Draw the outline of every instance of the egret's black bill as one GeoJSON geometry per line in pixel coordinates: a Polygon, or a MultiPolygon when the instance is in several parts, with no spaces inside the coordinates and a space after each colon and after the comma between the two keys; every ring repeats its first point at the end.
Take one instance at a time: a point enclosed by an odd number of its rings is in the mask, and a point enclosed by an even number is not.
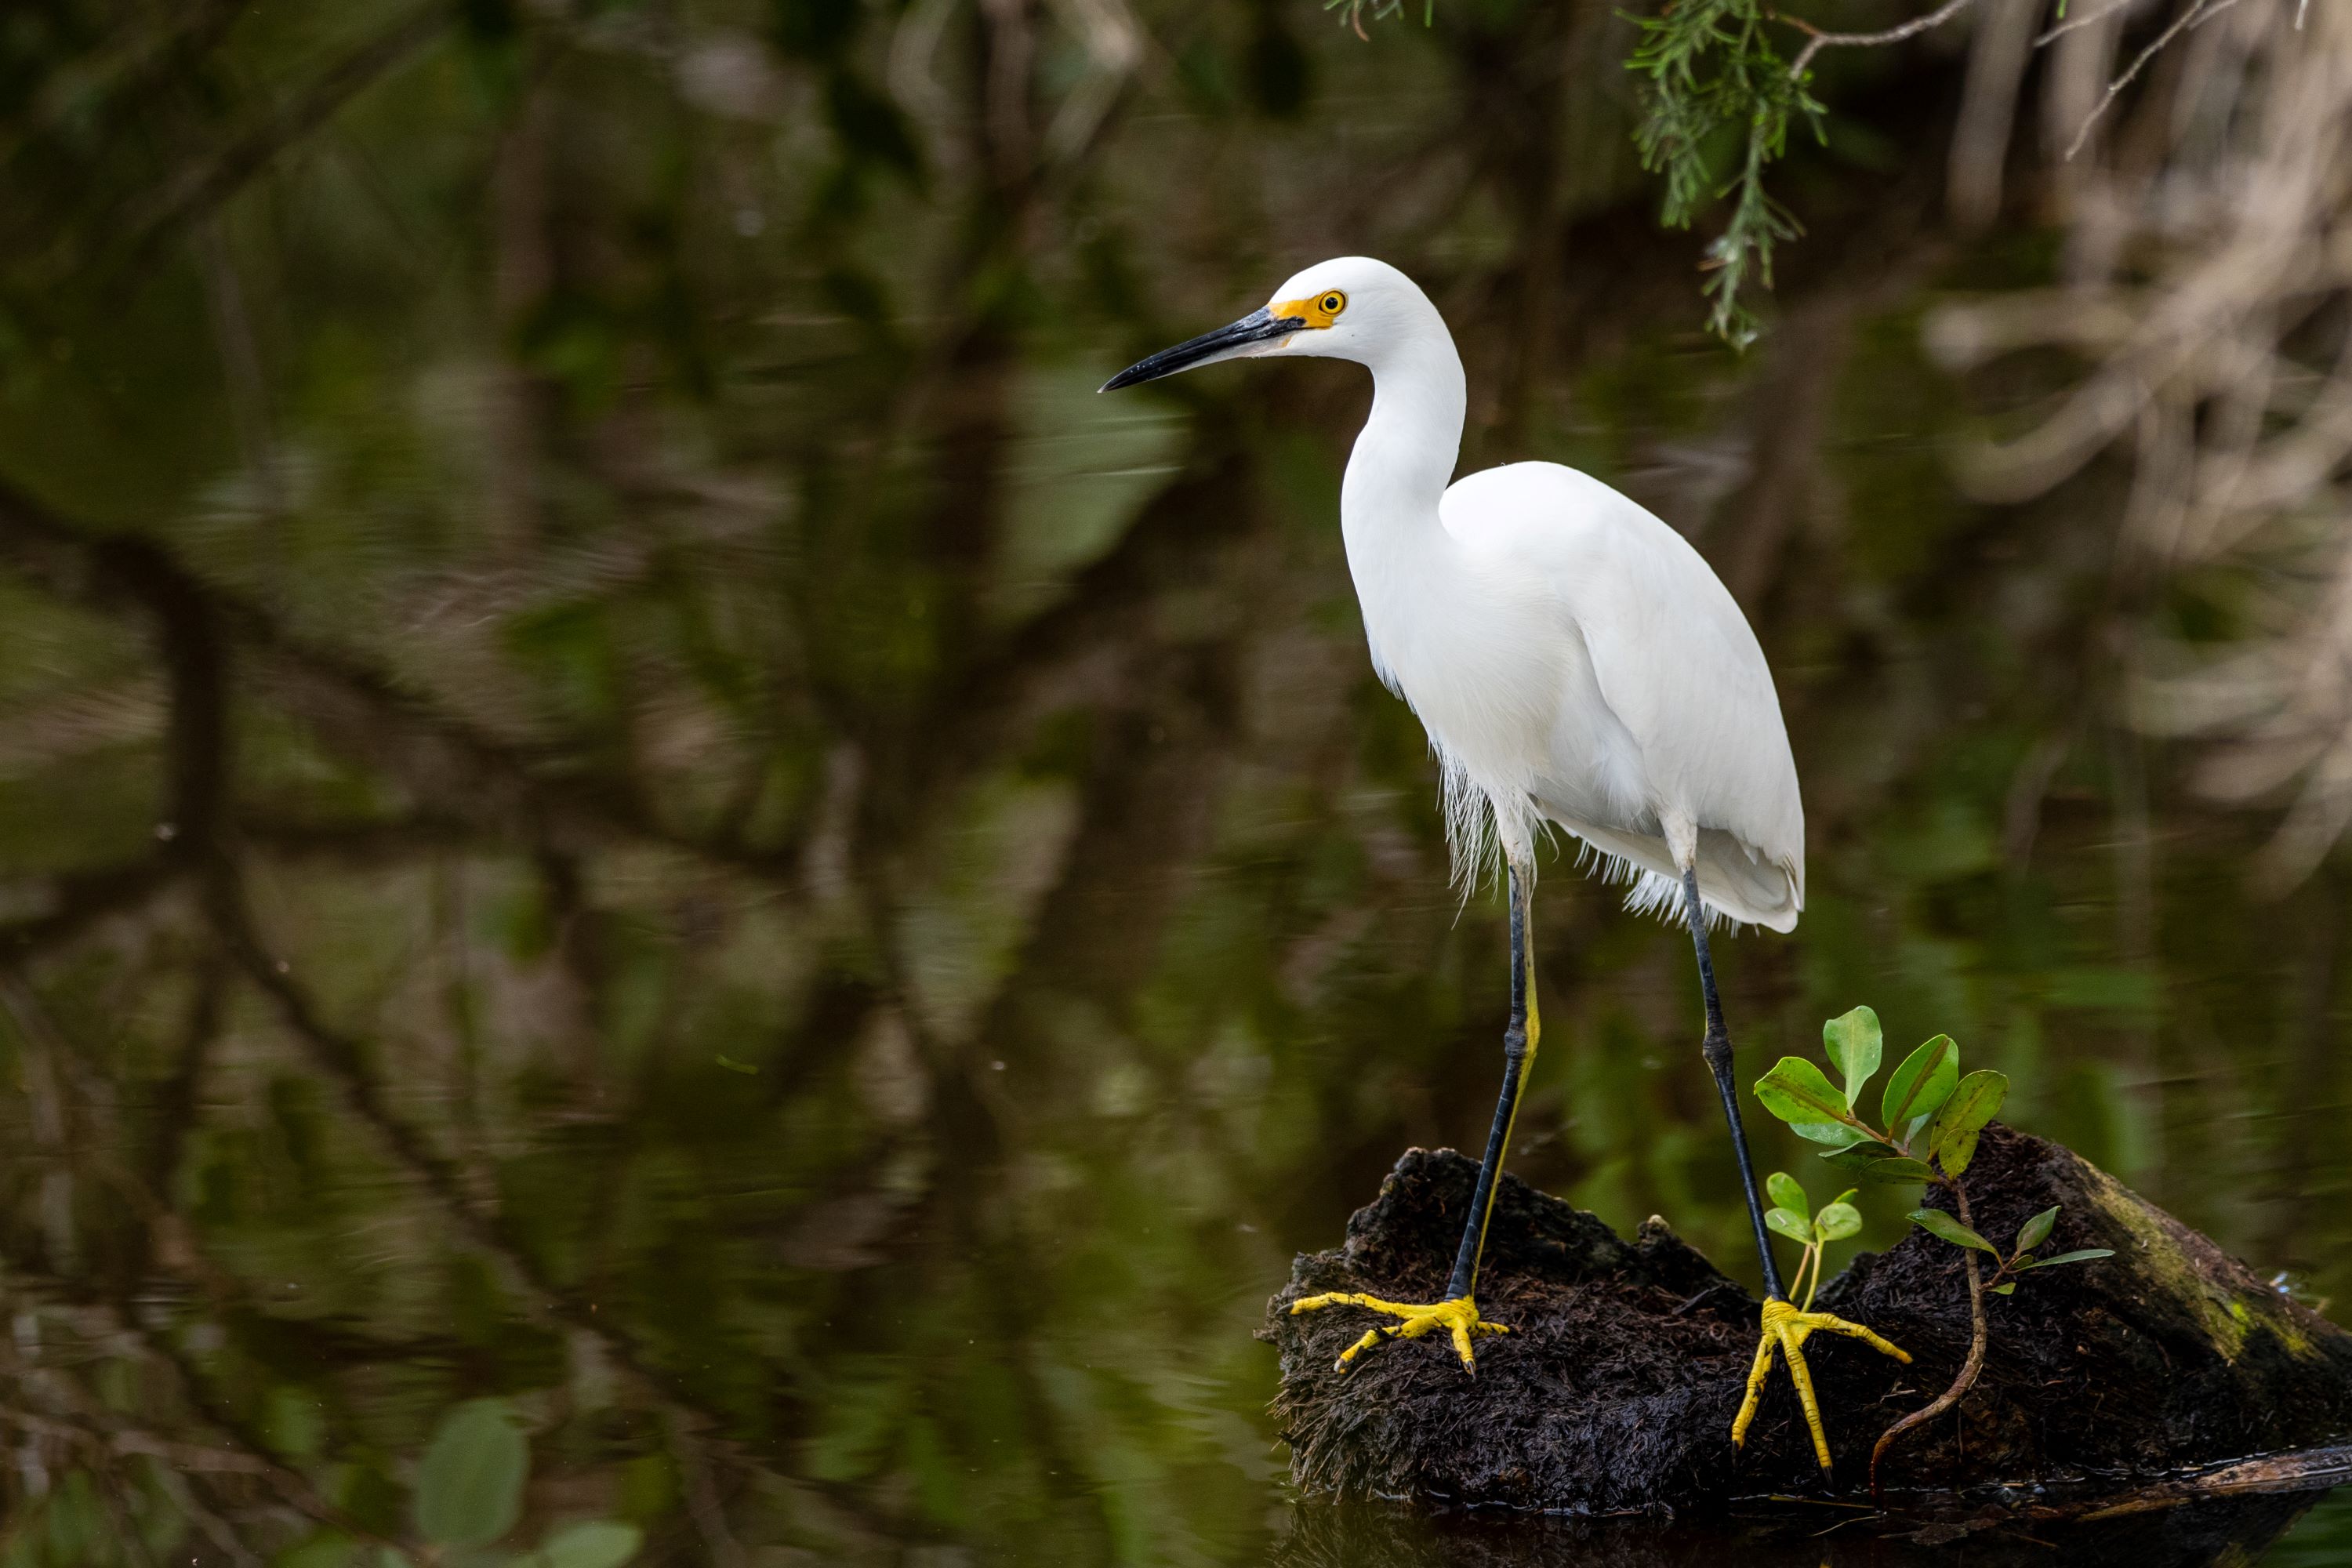
{"type": "Polygon", "coordinates": [[[1108,392],[1161,378],[1253,344],[1279,338],[1307,326],[1304,317],[1276,316],[1264,307],[1242,320],[1151,355],[1115,375],[1098,390],[1108,392]]]}

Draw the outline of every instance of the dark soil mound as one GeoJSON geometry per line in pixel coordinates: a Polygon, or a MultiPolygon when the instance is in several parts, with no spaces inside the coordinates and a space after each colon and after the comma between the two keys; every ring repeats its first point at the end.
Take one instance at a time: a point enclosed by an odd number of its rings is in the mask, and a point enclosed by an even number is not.
{"type": "MultiPolygon", "coordinates": [[[[1741,1495],[1822,1488],[1788,1378],[1777,1373],[1743,1455],[1727,1439],[1757,1338],[1759,1304],[1654,1218],[1629,1245],[1592,1215],[1504,1176],[1495,1206],[1479,1296],[1482,1312],[1516,1331],[1478,1341],[1478,1375],[1467,1377],[1444,1337],[1386,1342],[1342,1373],[1333,1362],[1375,1319],[1349,1307],[1290,1316],[1298,1296],[1336,1289],[1424,1301],[1440,1293],[1475,1180],[1475,1163],[1449,1150],[1403,1155],[1373,1204],[1352,1215],[1340,1250],[1299,1258],[1262,1334],[1282,1352],[1277,1414],[1292,1447],[1294,1479],[1310,1491],[1589,1512],[1694,1508],[1741,1495]]],[[[1958,1410],[1912,1434],[1886,1462],[1886,1484],[1937,1492],[2092,1481],[2113,1493],[2200,1465],[2326,1442],[2352,1430],[2352,1336],[2266,1287],[2252,1271],[2067,1150],[1994,1124],[1985,1133],[1969,1179],[1975,1218],[1985,1234],[2006,1237],[2036,1211],[2063,1205],[2058,1228],[2042,1251],[2111,1247],[2116,1258],[2029,1277],[2011,1298],[1988,1298],[1992,1333],[1985,1373],[1958,1410]]],[[[1915,1356],[1907,1367],[1853,1342],[1816,1335],[1807,1352],[1828,1417],[1840,1486],[1861,1489],[1878,1433],[1948,1384],[1969,1342],[1967,1289],[1958,1250],[1916,1231],[1885,1255],[1864,1255],[1823,1290],[1817,1305],[1873,1327],[1915,1356]]]]}

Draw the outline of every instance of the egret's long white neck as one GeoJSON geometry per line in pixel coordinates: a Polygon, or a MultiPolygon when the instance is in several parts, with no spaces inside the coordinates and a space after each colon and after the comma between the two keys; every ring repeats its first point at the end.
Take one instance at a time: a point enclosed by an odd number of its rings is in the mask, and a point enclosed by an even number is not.
{"type": "Polygon", "coordinates": [[[1457,567],[1454,543],[1440,521],[1439,504],[1457,460],[1466,409],[1466,386],[1461,359],[1435,307],[1423,304],[1427,318],[1389,340],[1370,364],[1376,387],[1372,407],[1347,466],[1340,500],[1346,555],[1377,656],[1405,618],[1393,612],[1457,567]]]}

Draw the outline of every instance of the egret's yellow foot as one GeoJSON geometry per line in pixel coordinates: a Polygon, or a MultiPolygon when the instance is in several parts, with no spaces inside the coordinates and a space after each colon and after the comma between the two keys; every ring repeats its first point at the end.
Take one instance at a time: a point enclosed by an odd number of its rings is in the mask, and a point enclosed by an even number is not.
{"type": "Polygon", "coordinates": [[[1292,1315],[1338,1305],[1354,1305],[1402,1318],[1398,1326],[1370,1330],[1338,1357],[1335,1366],[1343,1371],[1360,1352],[1376,1345],[1382,1337],[1415,1339],[1441,1330],[1448,1331],[1455,1350],[1466,1370],[1476,1370],[1471,1340],[1475,1334],[1500,1334],[1511,1331],[1507,1326],[1480,1319],[1475,1300],[1468,1296],[1426,1305],[1389,1301],[1360,1293],[1339,1292],[1302,1298],[1291,1306],[1292,1315]]]}
{"type": "Polygon", "coordinates": [[[1732,1438],[1736,1449],[1741,1445],[1756,1412],[1778,1348],[1785,1353],[1822,1469],[1828,1472],[1832,1462],[1811,1375],[1801,1348],[1805,1340],[1817,1330],[1860,1339],[1876,1350],[1906,1363],[1912,1359],[1906,1352],[1867,1328],[1823,1312],[1801,1311],[1788,1301],[1775,1299],[1763,1303],[1759,1343],[1747,1384],[1745,1399],[1733,1423],[1732,1438]]]}

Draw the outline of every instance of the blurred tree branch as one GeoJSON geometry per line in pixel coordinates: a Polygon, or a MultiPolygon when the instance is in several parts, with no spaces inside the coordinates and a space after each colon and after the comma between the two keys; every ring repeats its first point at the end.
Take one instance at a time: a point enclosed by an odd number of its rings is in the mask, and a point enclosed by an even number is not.
{"type": "MultiPolygon", "coordinates": [[[[156,861],[91,875],[75,891],[74,930],[149,888],[169,867],[209,849],[220,832],[222,746],[218,672],[206,664],[238,647],[327,738],[398,773],[430,805],[405,827],[353,824],[348,833],[440,832],[458,819],[489,826],[519,812],[550,824],[575,819],[621,831],[792,889],[798,875],[797,844],[756,850],[678,831],[662,821],[628,784],[576,772],[562,748],[511,742],[454,713],[347,652],[294,633],[277,615],[232,589],[203,580],[169,548],[142,534],[96,531],[67,521],[23,491],[0,481],[0,560],[68,600],[110,611],[135,606],[152,613],[174,639],[171,674],[189,684],[173,704],[173,780],[167,847],[156,861]]],[[[270,831],[317,845],[318,834],[282,826],[270,831]]]]}
{"type": "Polygon", "coordinates": [[[115,289],[128,290],[147,276],[165,246],[191,223],[217,207],[290,147],[331,120],[349,101],[437,38],[458,18],[458,8],[443,0],[423,0],[334,62],[300,90],[280,102],[204,161],[184,165],[176,174],[128,203],[112,226],[118,254],[106,277],[115,289]]]}
{"type": "Polygon", "coordinates": [[[2221,635],[2190,640],[2159,635],[2128,668],[2140,723],[2159,732],[2212,736],[2201,786],[2223,801],[2285,800],[2286,816],[2256,873],[2273,890],[2301,880],[2352,822],[2352,686],[2344,677],[2351,625],[2352,352],[2339,313],[2352,295],[2352,164],[2342,153],[2352,114],[2352,54],[2339,11],[2317,10],[2307,33],[2289,6],[2234,7],[2195,0],[2119,76],[2112,73],[2123,20],[2112,5],[2042,36],[2068,55],[2052,79],[2053,120],[2080,127],[2065,155],[2070,159],[2156,47],[2201,32],[2175,73],[2139,100],[2105,156],[2071,169],[2059,189],[2072,238],[2064,277],[2052,287],[1951,303],[1928,319],[1927,344],[1948,368],[1967,374],[2032,350],[2056,350],[2078,371],[2033,412],[1962,455],[1960,478],[1980,498],[2017,504],[2077,480],[2111,455],[2128,476],[2118,591],[2144,600],[2158,578],[2231,577],[2260,590],[2221,635]]]}

